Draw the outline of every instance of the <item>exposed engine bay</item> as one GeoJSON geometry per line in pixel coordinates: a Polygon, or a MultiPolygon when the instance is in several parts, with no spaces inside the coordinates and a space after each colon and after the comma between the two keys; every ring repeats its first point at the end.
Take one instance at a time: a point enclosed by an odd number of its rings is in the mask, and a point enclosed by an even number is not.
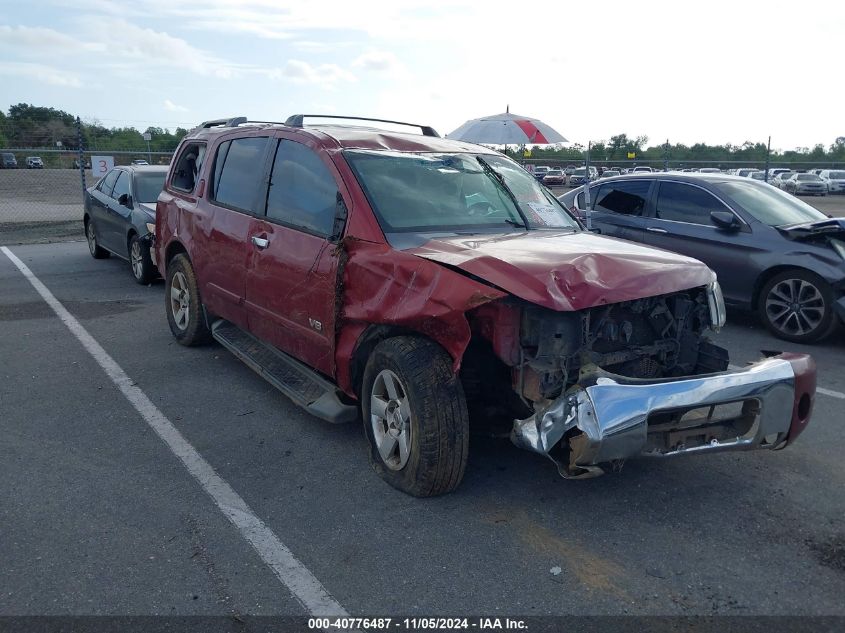
{"type": "Polygon", "coordinates": [[[648,379],[694,375],[724,371],[728,365],[728,351],[712,344],[703,336],[710,329],[710,312],[704,288],[695,288],[688,291],[597,307],[570,313],[562,313],[534,306],[524,307],[520,331],[521,362],[518,369],[519,391],[526,400],[535,401],[556,398],[578,381],[581,371],[588,367],[597,367],[621,376],[648,379]]]}

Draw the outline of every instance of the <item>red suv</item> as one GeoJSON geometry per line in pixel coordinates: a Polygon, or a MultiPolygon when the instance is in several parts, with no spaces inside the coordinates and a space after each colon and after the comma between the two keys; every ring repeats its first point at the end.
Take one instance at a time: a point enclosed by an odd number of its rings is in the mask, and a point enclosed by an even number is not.
{"type": "Polygon", "coordinates": [[[214,338],[313,415],[335,423],[363,419],[374,469],[391,485],[419,497],[449,492],[461,482],[467,459],[470,423],[484,425],[507,419],[513,443],[551,458],[565,478],[590,477],[637,455],[658,456],[784,446],[795,439],[809,421],[815,390],[815,369],[810,356],[785,354],[728,372],[728,353],[707,338],[724,323],[724,305],[714,273],[697,260],[590,233],[530,174],[504,156],[481,146],[442,139],[430,127],[418,126],[422,134],[396,133],[363,126],[361,121],[303,126],[303,114],[281,123],[249,122],[244,118],[205,122],[181,142],[157,205],[155,258],[166,279],[166,313],[174,337],[184,346],[214,338]]]}

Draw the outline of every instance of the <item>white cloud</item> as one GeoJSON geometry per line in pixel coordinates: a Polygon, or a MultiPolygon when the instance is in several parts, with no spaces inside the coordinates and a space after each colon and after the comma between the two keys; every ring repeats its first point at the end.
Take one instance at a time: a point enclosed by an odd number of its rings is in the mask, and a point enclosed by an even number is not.
{"type": "Polygon", "coordinates": [[[54,67],[40,64],[24,62],[0,62],[0,75],[24,78],[33,80],[55,86],[77,88],[81,87],[82,83],[78,76],[54,67]]]}
{"type": "Polygon", "coordinates": [[[169,99],[165,99],[163,103],[164,109],[171,112],[188,112],[190,108],[180,105],[176,104],[169,99]]]}
{"type": "Polygon", "coordinates": [[[324,87],[332,87],[339,82],[353,82],[357,80],[354,75],[335,64],[321,64],[316,66],[304,61],[291,59],[283,67],[270,72],[268,76],[273,79],[285,79],[297,83],[320,85],[324,87]]]}
{"type": "Polygon", "coordinates": [[[403,69],[396,56],[391,51],[375,50],[371,50],[361,55],[354,60],[351,65],[355,68],[360,68],[366,71],[385,73],[397,72],[403,69]]]}
{"type": "Polygon", "coordinates": [[[121,61],[133,61],[141,67],[150,65],[177,70],[187,70],[199,75],[223,78],[230,78],[248,66],[236,64],[216,56],[209,52],[193,46],[183,39],[171,35],[166,32],[140,27],[119,18],[99,17],[85,19],[84,23],[87,31],[93,36],[99,36],[101,43],[105,45],[108,55],[121,61]]]}

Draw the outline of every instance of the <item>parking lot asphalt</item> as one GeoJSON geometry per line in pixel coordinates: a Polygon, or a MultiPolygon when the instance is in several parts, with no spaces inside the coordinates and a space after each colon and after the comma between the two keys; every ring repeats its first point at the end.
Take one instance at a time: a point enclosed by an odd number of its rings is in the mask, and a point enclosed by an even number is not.
{"type": "MultiPolygon", "coordinates": [[[[843,430],[845,335],[811,348],[787,344],[771,337],[748,316],[733,314],[718,339],[737,365],[759,358],[761,349],[811,351],[818,365],[820,387],[812,423],[796,444],[780,452],[732,453],[671,460],[630,460],[621,472],[586,481],[563,481],[550,461],[515,448],[506,440],[473,435],[466,477],[455,494],[421,501],[387,487],[368,467],[361,423],[333,426],[310,417],[218,345],[186,349],[173,341],[165,319],[163,283],[136,286],[123,260],[93,261],[84,242],[11,247],[20,258],[216,471],[348,612],[354,615],[732,614],[845,614],[845,480],[843,430]]],[[[0,257],[0,614],[306,614],[297,601],[8,258],[0,257]]]]}

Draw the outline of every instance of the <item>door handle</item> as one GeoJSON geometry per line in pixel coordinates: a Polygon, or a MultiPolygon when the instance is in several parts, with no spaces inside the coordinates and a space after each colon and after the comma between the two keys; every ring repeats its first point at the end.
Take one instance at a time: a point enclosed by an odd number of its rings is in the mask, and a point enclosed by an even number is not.
{"type": "Polygon", "coordinates": [[[647,227],[646,230],[650,232],[662,234],[666,234],[669,232],[666,230],[661,228],[651,227],[647,227]]]}
{"type": "Polygon", "coordinates": [[[255,247],[262,250],[267,248],[269,244],[269,239],[257,237],[258,236],[252,236],[251,240],[255,247]]]}

